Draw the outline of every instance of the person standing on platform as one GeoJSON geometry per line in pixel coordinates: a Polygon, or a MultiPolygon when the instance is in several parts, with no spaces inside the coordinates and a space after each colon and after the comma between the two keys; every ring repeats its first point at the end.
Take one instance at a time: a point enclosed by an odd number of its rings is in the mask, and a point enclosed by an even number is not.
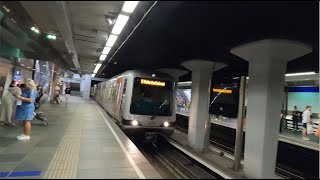
{"type": "Polygon", "coordinates": [[[20,95],[21,95],[21,91],[19,87],[16,86],[16,82],[14,81],[12,81],[9,87],[7,94],[4,97],[3,95],[2,102],[3,106],[2,108],[0,125],[2,126],[5,125],[14,126],[14,122],[13,124],[12,121],[14,117],[16,109],[17,103],[15,96],[20,95]]]}
{"type": "Polygon", "coordinates": [[[37,97],[36,85],[33,80],[29,79],[26,83],[26,87],[24,88],[21,97],[20,95],[16,96],[18,99],[22,100],[22,105],[18,106],[16,113],[16,120],[18,121],[22,121],[24,124],[24,132],[22,135],[18,136],[17,137],[18,140],[30,140],[31,126],[31,120],[32,120],[34,115],[33,115],[35,108],[34,102],[37,97]]]}
{"type": "Polygon", "coordinates": [[[298,131],[299,127],[298,129],[298,123],[300,119],[301,113],[298,111],[297,106],[294,106],[294,111],[292,111],[293,118],[292,116],[293,124],[293,129],[291,130],[295,131],[298,131]]]}
{"type": "Polygon", "coordinates": [[[305,140],[310,140],[307,136],[307,126],[309,122],[309,124],[312,123],[311,114],[311,106],[306,106],[306,110],[303,112],[302,117],[303,128],[302,133],[302,139],[305,140]]]}
{"type": "Polygon", "coordinates": [[[61,88],[60,90],[59,83],[55,86],[55,87],[54,94],[55,92],[54,96],[55,94],[55,103],[56,101],[59,105],[62,101],[60,98],[61,88]]]}
{"type": "Polygon", "coordinates": [[[70,86],[69,84],[65,90],[66,104],[68,103],[68,98],[69,98],[71,93],[70,86]]]}

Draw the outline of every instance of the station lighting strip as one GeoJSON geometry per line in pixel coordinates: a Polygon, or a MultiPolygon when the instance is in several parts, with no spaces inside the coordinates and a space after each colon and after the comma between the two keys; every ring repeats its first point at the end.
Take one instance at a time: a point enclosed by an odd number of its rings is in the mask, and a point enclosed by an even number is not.
{"type": "MultiPolygon", "coordinates": [[[[45,37],[50,40],[56,40],[56,36],[51,34],[45,34],[45,37]]],[[[37,34],[40,34],[40,30],[33,26],[32,28],[31,26],[31,30],[37,34]]]]}
{"type": "MultiPolygon", "coordinates": [[[[291,76],[299,76],[310,75],[314,75],[318,73],[315,72],[305,72],[301,73],[291,73],[285,74],[286,77],[291,76]]],[[[186,81],[184,82],[178,82],[178,85],[185,84],[193,83],[190,81],[186,81]]],[[[235,77],[232,79],[239,79],[239,77],[235,77]]],[[[249,79],[249,77],[246,77],[246,79],[249,79]]]]}
{"type": "MultiPolygon", "coordinates": [[[[112,47],[115,43],[117,39],[124,27],[128,21],[129,20],[129,16],[128,15],[124,15],[123,12],[127,14],[129,13],[130,14],[133,12],[137,5],[139,1],[125,1],[125,2],[123,6],[122,11],[119,15],[114,25],[110,35],[107,40],[106,44],[99,58],[100,61],[104,61],[106,58],[112,47]]],[[[101,63],[98,63],[95,68],[91,77],[95,77],[96,73],[97,73],[101,66],[101,63]]]]}

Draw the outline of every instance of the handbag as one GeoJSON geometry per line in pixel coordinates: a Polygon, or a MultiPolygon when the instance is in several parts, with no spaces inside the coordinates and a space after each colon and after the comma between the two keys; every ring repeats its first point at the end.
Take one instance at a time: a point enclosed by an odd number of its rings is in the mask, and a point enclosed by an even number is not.
{"type": "Polygon", "coordinates": [[[313,134],[313,125],[311,123],[307,123],[307,134],[313,134]]]}
{"type": "Polygon", "coordinates": [[[16,103],[16,105],[22,105],[22,100],[18,100],[17,98],[16,103]]]}

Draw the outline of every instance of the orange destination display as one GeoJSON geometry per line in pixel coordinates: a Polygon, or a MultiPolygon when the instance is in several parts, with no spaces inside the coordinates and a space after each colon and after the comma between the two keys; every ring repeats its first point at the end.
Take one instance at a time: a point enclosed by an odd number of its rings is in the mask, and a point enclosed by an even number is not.
{"type": "Polygon", "coordinates": [[[232,92],[231,88],[230,90],[226,89],[221,89],[213,88],[213,92],[220,93],[224,93],[231,94],[232,92]]]}
{"type": "Polygon", "coordinates": [[[165,86],[165,82],[161,81],[157,81],[144,79],[141,79],[141,84],[148,85],[156,86],[160,86],[164,87],[165,86]]]}

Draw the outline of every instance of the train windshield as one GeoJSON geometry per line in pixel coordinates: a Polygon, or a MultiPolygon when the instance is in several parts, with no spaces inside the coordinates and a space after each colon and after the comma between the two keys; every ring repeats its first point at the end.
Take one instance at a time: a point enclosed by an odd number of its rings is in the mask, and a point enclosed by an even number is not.
{"type": "Polygon", "coordinates": [[[131,114],[145,115],[160,116],[171,116],[172,114],[171,104],[172,94],[172,83],[169,81],[159,80],[140,78],[135,78],[131,104],[130,111],[131,114]]]}

